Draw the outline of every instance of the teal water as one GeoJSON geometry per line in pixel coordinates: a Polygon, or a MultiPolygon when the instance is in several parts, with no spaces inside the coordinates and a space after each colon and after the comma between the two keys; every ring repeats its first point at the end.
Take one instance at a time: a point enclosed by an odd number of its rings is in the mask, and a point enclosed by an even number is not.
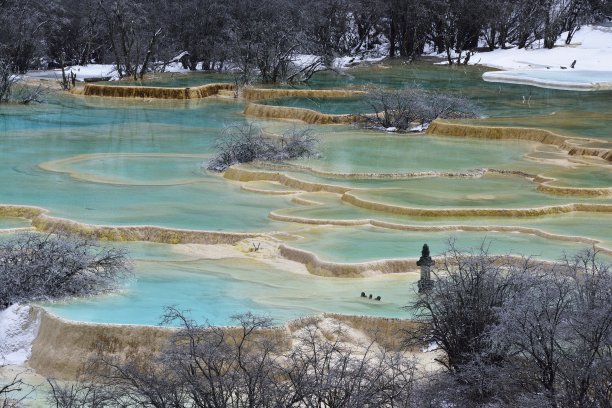
{"type": "MultiPolygon", "coordinates": [[[[491,69],[477,67],[449,66],[433,66],[429,64],[419,63],[407,65],[400,62],[387,62],[371,67],[358,67],[349,71],[344,76],[328,72],[317,73],[310,82],[308,86],[314,89],[348,87],[359,90],[369,87],[386,87],[396,89],[411,88],[418,86],[428,89],[441,90],[464,96],[474,102],[485,116],[494,118],[513,117],[504,124],[515,126],[525,125],[525,121],[547,127],[546,123],[550,115],[572,118],[571,133],[582,136],[606,139],[610,139],[609,129],[612,125],[612,91],[579,92],[540,88],[523,85],[484,82],[481,78],[483,73],[491,69]]],[[[568,129],[553,123],[550,127],[560,131],[568,129]]],[[[312,102],[304,100],[303,107],[312,106],[312,102]]],[[[291,101],[292,106],[301,106],[294,101],[291,101]]]]}
{"type": "Polygon", "coordinates": [[[288,98],[269,99],[256,102],[261,104],[303,108],[314,110],[329,114],[365,114],[374,110],[368,103],[367,98],[363,97],[328,98],[304,98],[292,97],[288,98]]]}
{"type": "Polygon", "coordinates": [[[338,262],[361,262],[395,258],[419,258],[423,243],[427,243],[433,256],[439,256],[448,250],[451,240],[459,248],[477,249],[481,247],[486,248],[492,254],[509,254],[530,256],[539,259],[553,261],[559,260],[562,253],[572,254],[588,248],[589,244],[579,244],[568,242],[547,240],[539,237],[525,234],[493,232],[467,232],[463,231],[443,232],[420,232],[390,230],[365,226],[348,228],[318,228],[306,232],[296,233],[300,238],[294,241],[288,241],[287,245],[317,253],[323,260],[338,262]]]}
{"type": "MultiPolygon", "coordinates": [[[[242,183],[230,182],[201,168],[212,155],[226,125],[252,122],[279,133],[293,124],[271,120],[252,120],[241,115],[245,104],[231,100],[157,101],[51,95],[47,104],[28,106],[0,105],[0,204],[44,206],[53,215],[87,223],[114,225],[146,225],[207,230],[260,232],[279,231],[305,238],[286,243],[314,251],[323,259],[347,262],[414,256],[424,241],[430,241],[437,252],[453,234],[463,246],[479,245],[483,237],[491,238],[496,251],[534,255],[556,260],[555,252],[572,251],[586,245],[547,240],[526,234],[385,231],[371,228],[320,228],[312,225],[274,221],[268,216],[271,212],[321,220],[376,219],[414,225],[488,225],[533,227],[552,233],[594,238],[612,249],[612,214],[581,213],[529,218],[416,218],[365,210],[342,202],[337,194],[314,193],[301,196],[322,204],[306,206],[292,202],[292,195],[266,195],[243,190],[242,183]]],[[[100,322],[156,324],[164,305],[173,304],[194,310],[194,318],[208,318],[215,324],[227,324],[231,314],[248,310],[268,314],[279,321],[322,311],[379,316],[407,317],[402,309],[414,292],[414,275],[386,276],[349,280],[300,275],[250,259],[212,260],[171,245],[129,245],[136,259],[136,278],[115,294],[48,305],[51,310],[67,318],[100,322]],[[382,295],[383,303],[375,304],[357,298],[361,290],[382,295]]],[[[410,135],[392,135],[342,126],[312,126],[320,141],[321,158],[295,162],[328,173],[388,173],[424,171],[461,172],[487,167],[557,176],[555,184],[579,187],[605,187],[612,181],[610,166],[562,167],[554,160],[567,159],[564,153],[527,142],[503,142],[410,135]],[[549,159],[545,162],[530,160],[529,155],[549,159]]],[[[446,89],[474,100],[490,118],[475,123],[539,126],[572,135],[592,137],[611,142],[612,109],[609,92],[575,93],[512,85],[483,83],[480,69],[391,65],[387,68],[359,68],[342,77],[325,74],[313,78],[312,87],[361,89],[368,84],[398,88],[415,86],[446,89]]],[[[519,177],[486,177],[474,179],[426,178],[406,180],[345,179],[331,175],[324,177],[297,170],[286,173],[305,180],[362,189],[354,193],[361,197],[400,205],[428,207],[521,207],[579,202],[610,202],[610,198],[581,198],[557,196],[536,192],[536,185],[519,177]]],[[[348,113],[364,102],[360,98],[317,100],[293,99],[273,101],[338,113],[348,113]]],[[[206,82],[200,74],[161,78],[160,86],[190,86],[206,82]]],[[[274,192],[294,190],[274,183],[252,182],[245,186],[274,192]]],[[[0,218],[0,229],[30,225],[28,220],[0,218]]]]}
{"type": "Polygon", "coordinates": [[[408,180],[404,181],[403,188],[373,189],[362,192],[356,191],[351,193],[357,197],[366,200],[401,206],[429,208],[526,208],[584,202],[591,203],[612,203],[612,197],[577,197],[547,194],[537,191],[537,185],[529,180],[511,177],[488,175],[481,178],[462,178],[458,179],[446,178],[439,178],[408,180]]]}
{"type": "MultiPolygon", "coordinates": [[[[604,213],[574,213],[559,215],[549,215],[538,217],[526,217],[519,220],[511,218],[493,217],[479,217],[475,218],[457,217],[421,217],[405,216],[380,212],[375,214],[371,211],[354,207],[340,201],[333,203],[323,201],[323,205],[307,206],[294,209],[277,211],[282,215],[302,218],[308,220],[334,220],[347,221],[375,219],[381,221],[407,225],[426,226],[460,226],[464,225],[483,226],[497,226],[510,227],[515,226],[540,229],[553,234],[575,236],[595,239],[602,242],[608,249],[612,249],[612,236],[609,231],[612,221],[612,215],[604,213]]],[[[448,235],[453,235],[452,230],[448,235]]]]}
{"type": "Polygon", "coordinates": [[[422,135],[395,135],[371,131],[357,132],[353,131],[325,136],[321,148],[321,158],[304,160],[298,162],[324,171],[348,173],[353,172],[370,172],[393,173],[425,171],[464,171],[487,167],[503,168],[528,166],[523,156],[532,150],[533,146],[529,143],[512,141],[497,142],[491,141],[480,141],[476,143],[467,143],[463,140],[448,138],[433,138],[422,135]]]}
{"type": "Polygon", "coordinates": [[[574,169],[571,172],[559,170],[551,172],[547,172],[546,175],[557,179],[553,182],[551,184],[555,186],[567,186],[571,187],[578,186],[594,188],[601,187],[612,187],[612,171],[606,168],[589,166],[585,166],[574,169]]]}
{"type": "Polygon", "coordinates": [[[212,83],[233,83],[234,79],[232,75],[223,73],[195,71],[187,73],[168,73],[156,74],[146,80],[140,81],[127,80],[104,82],[105,85],[118,86],[118,85],[135,86],[166,87],[176,87],[180,88],[187,87],[195,87],[201,85],[212,83]]]}
{"type": "Polygon", "coordinates": [[[250,193],[241,192],[239,185],[227,183],[218,175],[203,171],[201,166],[213,152],[223,125],[245,120],[238,114],[241,104],[208,101],[192,104],[127,103],[114,107],[113,102],[94,98],[59,97],[60,104],[52,103],[31,107],[0,106],[0,142],[2,146],[2,160],[0,164],[0,203],[42,206],[50,210],[52,215],[89,223],[127,225],[156,225],[168,227],[230,231],[269,230],[277,227],[266,218],[271,210],[292,205],[283,199],[257,196],[255,201],[250,193]],[[52,161],[76,158],[76,162],[58,166],[61,172],[43,170],[39,165],[52,161]],[[195,153],[191,158],[158,158],[159,153],[184,155],[195,153]],[[93,108],[86,104],[91,99],[102,106],[93,108]],[[103,154],[102,158],[81,156],[103,154]],[[141,157],[121,156],[126,154],[137,154],[141,157]]]}
{"type": "Polygon", "coordinates": [[[30,221],[26,219],[13,217],[1,217],[0,215],[0,230],[5,229],[21,228],[25,228],[30,226],[30,221]]]}
{"type": "Polygon", "coordinates": [[[258,314],[269,315],[279,322],[303,316],[328,312],[374,316],[409,317],[408,312],[401,308],[415,297],[414,284],[418,278],[416,274],[389,275],[362,279],[324,278],[315,276],[301,275],[267,266],[256,261],[233,258],[221,260],[194,259],[173,253],[169,247],[162,249],[156,245],[154,259],[131,246],[137,257],[144,256],[136,261],[134,278],[120,292],[89,298],[43,305],[50,311],[69,319],[105,323],[158,324],[165,305],[173,305],[181,309],[189,309],[194,318],[216,325],[226,325],[231,316],[249,310],[258,314]],[[361,291],[368,291],[382,296],[383,302],[375,302],[359,298],[361,291]]]}

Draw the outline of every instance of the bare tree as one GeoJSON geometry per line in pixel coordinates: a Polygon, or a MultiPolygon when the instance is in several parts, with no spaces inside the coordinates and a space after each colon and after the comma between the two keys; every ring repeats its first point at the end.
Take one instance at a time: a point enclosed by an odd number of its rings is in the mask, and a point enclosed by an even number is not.
{"type": "Polygon", "coordinates": [[[116,401],[113,394],[101,384],[97,384],[87,380],[61,384],[52,379],[48,379],[48,383],[50,387],[50,391],[47,399],[49,404],[57,408],[77,408],[81,407],[96,408],[101,408],[110,407],[116,401]]]}
{"type": "Polygon", "coordinates": [[[150,21],[154,15],[147,13],[145,4],[123,0],[115,0],[110,6],[99,0],[99,4],[104,16],[111,46],[114,53],[117,71],[120,78],[131,77],[135,80],[142,79],[147,70],[157,42],[162,32],[162,28],[157,26],[155,22],[150,21]]]}
{"type": "Polygon", "coordinates": [[[285,374],[291,384],[289,388],[292,392],[286,394],[295,405],[313,408],[320,407],[401,407],[410,406],[415,370],[414,362],[399,352],[389,352],[381,348],[374,342],[358,345],[342,343],[345,329],[340,326],[336,327],[332,334],[326,333],[316,326],[306,326],[296,338],[297,345],[288,357],[290,363],[285,368],[285,374]]]}
{"type": "Polygon", "coordinates": [[[279,407],[293,408],[406,407],[411,403],[415,369],[414,362],[399,352],[389,352],[372,342],[361,345],[344,344],[347,335],[344,328],[339,327],[332,332],[308,324],[295,338],[290,338],[284,330],[271,327],[272,321],[268,318],[246,313],[232,317],[237,326],[223,328],[198,324],[181,311],[171,307],[164,314],[164,323],[179,323],[179,328],[163,351],[151,358],[120,361],[102,352],[86,367],[85,376],[79,383],[61,387],[52,381],[51,399],[60,407],[84,406],[91,407],[119,406],[128,407],[274,408],[279,407]]]}
{"type": "Polygon", "coordinates": [[[14,73],[23,74],[36,62],[34,58],[41,55],[43,41],[44,28],[50,21],[53,9],[56,4],[56,1],[28,0],[4,0],[0,6],[0,56],[9,62],[14,73]]]}
{"type": "Polygon", "coordinates": [[[376,89],[368,93],[367,102],[373,112],[362,116],[366,123],[374,127],[393,128],[402,131],[411,129],[416,124],[426,125],[437,118],[469,118],[478,116],[478,108],[464,97],[446,94],[441,92],[424,90],[415,85],[412,89],[396,90],[376,89]]]}
{"type": "Polygon", "coordinates": [[[14,74],[12,70],[11,65],[7,60],[0,59],[0,103],[7,103],[9,102],[18,103],[26,105],[35,102],[39,103],[43,102],[47,89],[40,85],[33,87],[20,84],[20,77],[14,74]]]}
{"type": "Polygon", "coordinates": [[[229,11],[231,15],[229,34],[232,61],[236,64],[241,74],[241,83],[248,83],[257,77],[264,83],[275,83],[284,82],[292,75],[291,66],[297,53],[306,40],[302,29],[300,6],[296,1],[268,0],[259,1],[251,0],[235,0],[230,2],[231,6],[229,11]]]}
{"type": "Polygon", "coordinates": [[[13,86],[17,81],[17,77],[13,74],[9,61],[0,59],[0,103],[4,102],[8,102],[11,98],[13,86]]]}
{"type": "Polygon", "coordinates": [[[207,169],[214,171],[223,171],[233,164],[257,161],[278,161],[317,156],[318,139],[312,135],[312,129],[293,127],[278,137],[264,135],[261,129],[250,124],[243,126],[232,126],[225,129],[217,146],[218,153],[207,163],[207,169]]]}
{"type": "Polygon", "coordinates": [[[87,295],[115,288],[118,281],[129,272],[130,268],[125,249],[101,247],[97,242],[81,237],[61,233],[55,234],[23,233],[0,243],[0,280],[3,284],[0,288],[0,308],[4,308],[14,303],[60,298],[70,296],[78,296],[87,295]]]}
{"type": "Polygon", "coordinates": [[[606,406],[605,401],[609,402],[612,394],[609,380],[612,368],[612,275],[609,265],[603,264],[597,260],[596,251],[589,250],[572,257],[566,257],[563,265],[544,272],[532,273],[520,277],[526,284],[520,294],[507,303],[503,309],[499,311],[500,323],[493,331],[497,342],[505,344],[516,361],[520,361],[522,366],[518,374],[522,374],[523,382],[531,392],[544,392],[552,406],[606,406]]]}
{"type": "Polygon", "coordinates": [[[590,250],[565,259],[561,264],[550,264],[524,259],[491,256],[483,249],[476,253],[466,253],[451,246],[436,274],[437,279],[432,290],[422,295],[414,306],[426,323],[425,330],[416,334],[436,343],[444,355],[439,361],[448,370],[431,376],[423,389],[439,404],[453,404],[460,406],[498,404],[502,406],[609,407],[612,385],[609,380],[612,369],[612,278],[609,265],[598,261],[596,251],[590,250]]]}
{"type": "Polygon", "coordinates": [[[0,408],[19,408],[24,399],[33,391],[33,387],[26,383],[22,378],[22,373],[21,373],[4,380],[0,387],[0,408]],[[15,393],[21,393],[17,397],[15,393]]]}

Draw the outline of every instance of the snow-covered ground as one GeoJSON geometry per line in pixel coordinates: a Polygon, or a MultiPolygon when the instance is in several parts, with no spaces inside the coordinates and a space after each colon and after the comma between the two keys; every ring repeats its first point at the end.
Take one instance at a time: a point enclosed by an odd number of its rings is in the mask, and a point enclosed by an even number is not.
{"type": "Polygon", "coordinates": [[[537,42],[527,49],[512,48],[508,49],[499,49],[489,52],[479,52],[472,55],[469,62],[470,65],[484,65],[495,68],[504,69],[527,69],[532,68],[539,69],[554,68],[559,69],[563,67],[570,69],[571,62],[576,61],[575,69],[586,70],[612,71],[612,27],[596,26],[584,26],[576,32],[569,45],[564,44],[568,33],[563,33],[553,49],[546,49],[542,47],[542,42],[537,42]]]}
{"type": "MultiPolygon", "coordinates": [[[[87,78],[98,78],[109,77],[113,80],[118,80],[116,68],[115,64],[89,64],[85,66],[78,65],[74,66],[69,66],[65,68],[66,75],[70,75],[71,72],[76,74],[77,81],[82,81],[87,78]]],[[[55,79],[60,80],[62,76],[61,69],[51,69],[53,70],[32,71],[28,72],[28,77],[35,78],[55,79]]],[[[184,73],[191,72],[187,69],[183,69],[181,62],[173,62],[165,65],[165,72],[178,73],[184,73]]]]}
{"type": "Polygon", "coordinates": [[[534,43],[532,47],[525,49],[514,48],[475,53],[470,57],[469,65],[483,65],[506,70],[486,73],[482,76],[486,81],[525,84],[549,88],[579,90],[605,90],[612,89],[612,27],[596,26],[584,26],[575,33],[570,44],[564,44],[568,33],[563,33],[553,49],[541,48],[541,42],[534,43]],[[575,67],[571,66],[575,60],[575,67]]]}
{"type": "MultiPolygon", "coordinates": [[[[112,64],[90,64],[86,66],[70,66],[65,68],[66,75],[69,76],[71,72],[75,73],[77,81],[82,81],[86,78],[95,78],[110,77],[113,79],[117,79],[116,67],[112,64]]],[[[61,81],[62,75],[61,69],[51,69],[53,70],[29,71],[27,76],[33,78],[56,79],[61,81]]]]}
{"type": "Polygon", "coordinates": [[[517,69],[513,70],[485,72],[482,77],[485,81],[531,85],[540,87],[557,89],[589,91],[598,90],[612,90],[612,71],[568,69],[517,69]]]}
{"type": "Polygon", "coordinates": [[[19,365],[24,364],[31,354],[32,343],[38,333],[39,321],[32,322],[29,317],[30,307],[16,304],[4,310],[0,311],[0,366],[7,365],[19,365]]]}
{"type": "MultiPolygon", "coordinates": [[[[603,25],[586,25],[576,32],[570,44],[565,44],[567,33],[562,34],[553,49],[543,48],[541,41],[537,41],[526,49],[511,48],[507,49],[499,49],[489,52],[477,52],[471,55],[469,65],[483,65],[504,70],[531,69],[570,69],[572,62],[576,60],[575,71],[612,71],[612,27],[603,25]]],[[[338,69],[347,68],[362,63],[374,63],[382,61],[388,53],[388,44],[382,44],[375,49],[357,56],[344,56],[334,59],[333,68],[338,69]]],[[[74,66],[65,68],[67,73],[74,72],[78,81],[88,78],[110,77],[117,80],[116,66],[109,64],[91,64],[86,66],[74,66]]],[[[29,77],[53,79],[61,79],[61,69],[42,71],[34,71],[27,73],[29,77]]],[[[294,63],[300,68],[309,65],[318,59],[317,55],[301,54],[296,56],[294,63]]],[[[173,62],[166,65],[164,72],[185,73],[190,71],[183,68],[180,62],[173,62]]],[[[179,55],[173,60],[177,61],[179,55]]],[[[440,57],[446,58],[441,53],[440,57]]]]}

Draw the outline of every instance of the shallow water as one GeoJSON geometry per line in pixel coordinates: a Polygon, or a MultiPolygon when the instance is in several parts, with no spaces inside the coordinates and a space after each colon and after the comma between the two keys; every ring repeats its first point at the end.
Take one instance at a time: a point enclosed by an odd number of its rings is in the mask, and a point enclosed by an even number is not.
{"type": "Polygon", "coordinates": [[[257,102],[267,105],[273,105],[303,108],[310,109],[329,114],[363,114],[368,113],[374,109],[367,103],[367,98],[363,97],[328,98],[302,98],[293,97],[289,98],[270,99],[257,102]]]}
{"type": "MultiPolygon", "coordinates": [[[[86,223],[113,225],[148,225],[216,231],[285,232],[274,235],[289,245],[315,252],[322,259],[340,262],[359,262],[377,259],[418,257],[422,243],[428,242],[434,254],[444,251],[448,237],[455,236],[460,247],[479,245],[486,236],[496,253],[522,253],[552,260],[590,244],[559,241],[523,233],[469,232],[414,232],[365,227],[322,228],[305,222],[371,219],[418,226],[491,226],[536,228],[552,234],[591,238],[612,249],[612,213],[580,213],[522,218],[494,217],[411,217],[354,207],[330,192],[301,194],[299,198],[321,203],[309,206],[294,202],[294,187],[268,181],[232,182],[201,168],[212,155],[224,125],[253,122],[279,134],[293,124],[271,120],[253,120],[242,115],[244,104],[233,100],[157,101],[51,95],[48,104],[29,106],[0,106],[0,203],[45,207],[52,215],[86,223]],[[304,218],[302,223],[275,221],[270,213],[304,218]],[[247,190],[258,190],[273,194],[261,194],[247,190]]],[[[486,167],[556,177],[553,185],[577,187],[612,187],[610,165],[577,166],[558,148],[520,141],[496,141],[416,135],[397,135],[357,129],[347,126],[312,126],[320,138],[321,157],[297,161],[292,164],[311,167],[315,172],[295,168],[281,171],[300,180],[341,186],[360,198],[397,205],[428,208],[517,208],[577,202],[612,203],[612,197],[569,197],[540,193],[535,183],[521,177],[488,175],[478,178],[373,179],[363,174],[353,180],[336,173],[468,172],[486,167]]],[[[249,259],[211,260],[170,245],[129,244],[136,261],[136,277],[119,293],[49,305],[51,311],[72,319],[101,322],[156,324],[164,305],[173,304],[192,309],[196,318],[206,318],[215,324],[228,324],[230,315],[250,309],[281,321],[308,314],[327,312],[396,317],[409,316],[402,308],[414,293],[415,274],[354,279],[328,278],[296,274],[249,259]],[[383,296],[383,303],[371,303],[357,297],[361,290],[383,296]]],[[[469,122],[481,124],[542,127],[568,135],[597,138],[602,147],[611,143],[612,107],[610,92],[577,93],[482,81],[480,68],[391,65],[355,69],[341,77],[325,73],[313,77],[312,88],[383,86],[395,88],[418,86],[450,90],[474,100],[489,118],[469,122]]],[[[307,100],[292,98],[267,102],[318,109],[330,113],[349,113],[362,106],[363,98],[307,100]]],[[[224,78],[200,74],[154,79],[150,84],[161,86],[187,86],[220,81],[224,78]]],[[[0,229],[30,226],[29,220],[0,217],[0,229]]]]}
{"type": "MultiPolygon", "coordinates": [[[[189,309],[193,317],[201,321],[207,320],[213,325],[223,325],[229,322],[231,316],[249,310],[255,313],[269,315],[279,322],[303,316],[327,312],[375,316],[408,317],[409,313],[402,308],[415,296],[414,285],[417,274],[390,275],[361,279],[326,278],[297,274],[277,269],[252,260],[236,259],[213,260],[201,259],[187,259],[166,249],[164,255],[156,251],[154,261],[147,255],[136,261],[135,278],[121,292],[91,298],[43,305],[52,312],[70,319],[106,323],[158,324],[164,306],[173,305],[181,309],[189,309]],[[368,291],[383,297],[382,303],[361,299],[360,291],[368,291]]],[[[136,249],[137,257],[142,250],[136,249]]]]}
{"type": "Polygon", "coordinates": [[[5,229],[21,228],[25,228],[30,226],[30,221],[22,218],[8,217],[1,217],[0,215],[0,230],[5,229]]]}
{"type": "MultiPolygon", "coordinates": [[[[411,88],[418,86],[428,89],[449,91],[457,95],[462,95],[474,102],[484,115],[508,126],[538,126],[582,136],[606,139],[611,137],[609,130],[612,124],[612,91],[581,92],[541,88],[524,85],[494,83],[484,82],[481,78],[486,69],[477,67],[449,66],[434,66],[422,63],[408,65],[396,62],[386,63],[370,66],[358,67],[341,76],[326,72],[315,75],[308,86],[315,88],[326,88],[351,87],[355,89],[364,89],[368,87],[411,88]],[[556,123],[564,118],[569,118],[569,129],[556,123]],[[511,119],[498,119],[509,116],[511,119]]],[[[302,107],[312,107],[312,102],[304,99],[302,107]]],[[[294,100],[289,100],[290,106],[301,106],[294,100]]],[[[352,113],[363,113],[362,109],[352,113]]]]}
{"type": "Polygon", "coordinates": [[[432,137],[421,135],[398,135],[369,131],[359,132],[349,131],[324,136],[321,148],[321,159],[303,160],[298,162],[324,171],[349,173],[368,172],[393,173],[428,171],[464,171],[487,167],[505,168],[525,166],[524,155],[534,149],[533,145],[525,142],[509,141],[500,142],[490,141],[480,141],[476,143],[467,143],[463,140],[450,138],[432,137]]]}
{"type": "Polygon", "coordinates": [[[457,242],[458,249],[486,247],[491,254],[507,254],[531,256],[537,259],[552,261],[558,260],[563,252],[570,254],[589,248],[589,244],[580,244],[549,240],[525,234],[493,232],[472,232],[458,231],[448,232],[398,231],[366,226],[341,228],[333,227],[313,229],[306,232],[295,233],[301,237],[294,241],[288,241],[287,245],[317,253],[323,260],[338,262],[362,262],[393,258],[418,257],[425,241],[432,250],[432,256],[439,256],[447,249],[451,241],[457,242]]]}
{"type": "Polygon", "coordinates": [[[196,71],[188,73],[168,73],[158,74],[141,81],[130,80],[103,82],[104,85],[119,86],[138,86],[161,87],[176,87],[180,88],[187,87],[195,87],[201,85],[212,83],[234,83],[234,78],[230,75],[221,73],[196,71]]]}
{"type": "Polygon", "coordinates": [[[612,203],[612,197],[571,197],[559,195],[552,195],[539,192],[536,184],[528,180],[515,177],[488,175],[481,178],[454,179],[450,178],[434,178],[406,180],[402,188],[379,189],[352,193],[357,197],[367,200],[395,205],[425,208],[525,208],[584,202],[593,203],[612,203]]]}

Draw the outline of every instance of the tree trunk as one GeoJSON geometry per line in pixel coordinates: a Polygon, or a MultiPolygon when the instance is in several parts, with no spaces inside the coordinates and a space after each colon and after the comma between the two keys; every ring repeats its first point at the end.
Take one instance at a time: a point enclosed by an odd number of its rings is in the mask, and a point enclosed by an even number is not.
{"type": "Polygon", "coordinates": [[[391,17],[390,28],[389,37],[390,47],[389,56],[393,59],[396,55],[396,43],[395,45],[396,37],[396,26],[395,17],[393,16],[391,17]]]}

